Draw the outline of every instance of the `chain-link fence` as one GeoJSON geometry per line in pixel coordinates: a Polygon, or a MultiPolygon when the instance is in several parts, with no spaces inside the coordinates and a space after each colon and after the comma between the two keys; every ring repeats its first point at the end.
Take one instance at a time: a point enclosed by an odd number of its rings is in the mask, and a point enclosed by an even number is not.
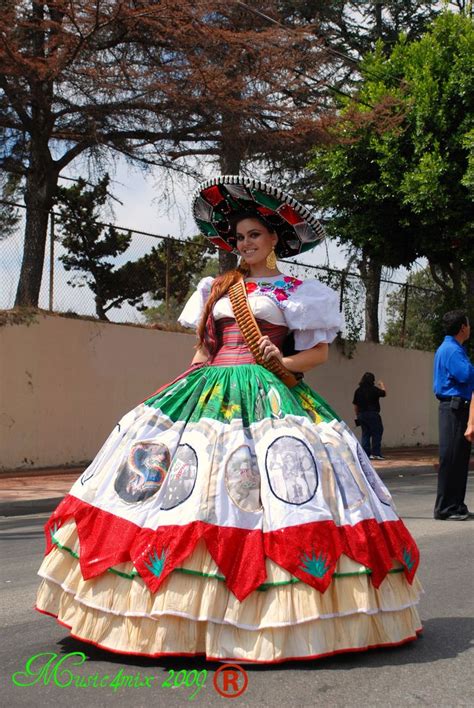
{"type": "MultiPolygon", "coordinates": [[[[90,244],[85,243],[80,254],[65,247],[64,234],[59,228],[57,214],[50,212],[38,307],[53,312],[95,317],[115,322],[142,324],[154,318],[172,321],[176,307],[174,289],[186,263],[180,261],[180,246],[186,247],[186,257],[198,266],[203,259],[212,257],[215,248],[210,244],[184,242],[169,235],[164,236],[97,222],[105,228],[101,242],[110,237],[110,228],[114,231],[113,241],[121,241],[120,254],[100,256],[98,247],[91,255],[90,244]]],[[[0,292],[0,309],[12,309],[15,305],[23,257],[25,237],[25,207],[16,204],[11,206],[15,214],[15,223],[2,233],[0,225],[0,273],[2,285],[0,292]]],[[[183,295],[182,282],[179,295],[183,295]]],[[[112,246],[109,251],[117,251],[112,246]]]]}
{"type": "MultiPolygon", "coordinates": [[[[103,223],[105,239],[111,233],[116,241],[122,239],[121,252],[115,255],[89,260],[87,271],[79,270],[81,255],[71,256],[71,251],[65,246],[64,233],[59,229],[56,215],[52,211],[49,215],[49,222],[38,307],[42,309],[60,313],[101,318],[116,322],[143,324],[153,322],[175,322],[186,296],[203,273],[212,275],[218,272],[217,252],[206,241],[195,243],[180,240],[172,236],[163,236],[103,223]]],[[[289,275],[302,278],[317,278],[339,292],[341,309],[345,320],[343,335],[354,341],[365,337],[365,290],[360,274],[302,263],[297,258],[280,263],[282,270],[289,275]]],[[[0,221],[0,309],[6,310],[14,308],[22,264],[25,233],[25,207],[3,202],[3,206],[8,206],[9,221],[0,221]]],[[[406,321],[411,297],[423,288],[382,278],[380,287],[379,312],[380,333],[385,331],[393,293],[398,296],[399,341],[393,343],[404,346],[406,321]]],[[[82,252],[82,265],[87,261],[82,252]]]]}

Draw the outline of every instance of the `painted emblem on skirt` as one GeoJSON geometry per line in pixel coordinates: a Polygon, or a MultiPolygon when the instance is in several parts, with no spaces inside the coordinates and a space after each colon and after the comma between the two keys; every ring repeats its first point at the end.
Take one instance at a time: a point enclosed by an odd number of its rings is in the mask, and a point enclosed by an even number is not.
{"type": "Polygon", "coordinates": [[[198,465],[198,459],[195,451],[189,444],[182,444],[178,446],[169,471],[160,509],[169,510],[174,508],[190,497],[194,489],[197,475],[198,465]]]}
{"type": "Polygon", "coordinates": [[[353,511],[363,505],[366,500],[366,495],[360,487],[355,478],[350,466],[346,448],[338,442],[325,445],[325,449],[330,461],[344,509],[353,511]]]}
{"type": "Polygon", "coordinates": [[[161,443],[140,442],[132,446],[128,458],[122,466],[114,485],[115,490],[122,500],[129,502],[139,502],[148,499],[159,491],[164,481],[170,465],[170,453],[167,447],[161,443]]]}
{"type": "Polygon", "coordinates": [[[387,506],[391,506],[392,499],[388,490],[373,469],[366,454],[359,444],[357,446],[357,456],[362,470],[370,486],[382,504],[387,506]]]}
{"type": "Polygon", "coordinates": [[[246,445],[242,445],[233,452],[229,457],[226,465],[225,474],[225,481],[228,494],[235,505],[245,511],[253,512],[258,511],[262,508],[260,496],[260,474],[258,468],[256,456],[251,452],[250,447],[246,445]]]}
{"type": "Polygon", "coordinates": [[[265,466],[270,487],[274,495],[280,500],[290,504],[299,505],[306,503],[315,495],[318,484],[318,478],[316,464],[309,448],[304,442],[291,436],[281,436],[274,441],[267,450],[265,466]]]}

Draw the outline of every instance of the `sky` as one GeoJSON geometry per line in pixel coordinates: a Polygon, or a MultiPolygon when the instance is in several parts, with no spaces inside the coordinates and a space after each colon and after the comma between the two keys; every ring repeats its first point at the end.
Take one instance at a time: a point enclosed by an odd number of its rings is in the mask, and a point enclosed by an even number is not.
{"type": "MultiPolygon", "coordinates": [[[[120,226],[148,232],[163,236],[169,235],[179,238],[189,238],[197,233],[197,228],[191,213],[192,198],[199,184],[190,178],[176,176],[173,178],[174,186],[174,203],[167,204],[160,193],[159,185],[160,176],[145,175],[137,168],[131,168],[123,162],[119,162],[110,190],[123,204],[114,203],[115,223],[120,226]]],[[[346,267],[347,257],[345,250],[337,245],[335,241],[327,239],[314,249],[298,256],[297,260],[311,265],[342,269],[346,267]]],[[[405,282],[408,272],[404,267],[390,272],[388,279],[400,282],[405,282]]],[[[207,168],[202,177],[202,181],[219,174],[218,170],[207,168]]],[[[414,267],[424,267],[422,262],[414,267]]],[[[284,190],[285,185],[277,184],[284,190]]],[[[282,269],[284,269],[284,263],[280,262],[282,269]]],[[[255,175],[256,179],[260,177],[259,173],[255,175]]],[[[351,270],[356,271],[355,265],[351,270]]]]}
{"type": "MultiPolygon", "coordinates": [[[[179,238],[189,238],[196,234],[197,228],[191,213],[192,199],[198,183],[185,177],[174,177],[174,203],[168,204],[160,193],[159,184],[160,176],[144,175],[139,169],[130,167],[121,161],[111,184],[111,193],[123,203],[114,202],[115,223],[126,228],[131,228],[164,236],[169,235],[179,238]]],[[[302,262],[342,269],[347,262],[343,251],[333,242],[327,241],[308,253],[298,257],[302,262]]],[[[217,170],[206,170],[202,177],[202,181],[218,174],[217,170]]]]}
{"type": "MultiPolygon", "coordinates": [[[[131,167],[123,161],[119,161],[111,186],[111,192],[122,203],[114,202],[115,223],[121,226],[164,236],[169,235],[184,239],[192,237],[197,231],[191,212],[192,199],[198,185],[195,180],[177,175],[173,177],[173,197],[170,204],[164,199],[159,185],[164,182],[159,173],[145,175],[140,169],[131,167]]],[[[298,256],[298,261],[316,266],[322,266],[339,269],[346,267],[347,259],[346,253],[333,241],[328,239],[313,250],[298,256]]],[[[396,287],[382,282],[380,305],[380,323],[382,332],[386,321],[386,298],[396,287]]],[[[405,268],[400,268],[395,271],[385,272],[384,278],[404,283],[409,272],[405,268]]],[[[202,181],[218,174],[218,170],[207,167],[202,176],[202,181]]],[[[285,262],[280,262],[279,266],[285,273],[285,262]]],[[[138,257],[143,254],[136,250],[133,257],[138,257]]],[[[424,263],[420,263],[415,267],[423,267],[424,263]]],[[[313,277],[319,277],[316,270],[313,277]]],[[[356,273],[355,266],[350,269],[356,273]]],[[[142,241],[139,248],[143,248],[142,241]]]]}
{"type": "MultiPolygon", "coordinates": [[[[186,239],[196,234],[197,229],[191,214],[191,202],[198,185],[194,179],[176,175],[167,182],[161,172],[143,173],[139,168],[128,165],[124,160],[118,159],[113,170],[110,191],[114,197],[112,211],[102,218],[119,226],[158,235],[186,239]],[[168,198],[164,197],[163,184],[168,186],[168,198]]],[[[71,276],[57,259],[63,250],[58,243],[55,247],[56,263],[54,277],[54,309],[95,315],[94,294],[87,288],[72,288],[67,284],[71,276]]],[[[7,308],[13,305],[22,252],[22,228],[17,235],[0,243],[0,275],[3,284],[0,294],[0,308],[7,308]]],[[[347,258],[345,252],[333,241],[326,240],[307,253],[298,256],[298,261],[311,265],[341,269],[346,266],[347,258]]],[[[116,263],[137,259],[157,244],[151,237],[135,236],[130,247],[116,263]]],[[[125,304],[121,309],[110,310],[111,320],[141,322],[144,318],[136,309],[125,304]]],[[[49,305],[49,259],[46,257],[39,306],[47,309],[49,305]]],[[[385,323],[386,297],[395,287],[382,283],[380,313],[382,331],[385,323]]],[[[77,178],[78,174],[87,174],[84,165],[74,163],[64,176],[77,178]]],[[[385,274],[390,280],[405,282],[407,275],[405,268],[385,274]]],[[[218,172],[208,166],[202,176],[202,182],[218,172]]],[[[279,262],[280,270],[298,275],[283,262],[279,262]]],[[[318,271],[307,273],[304,277],[318,277],[318,271]]],[[[61,179],[60,184],[67,186],[72,183],[61,179]]],[[[355,265],[351,270],[356,271],[355,265]]]]}

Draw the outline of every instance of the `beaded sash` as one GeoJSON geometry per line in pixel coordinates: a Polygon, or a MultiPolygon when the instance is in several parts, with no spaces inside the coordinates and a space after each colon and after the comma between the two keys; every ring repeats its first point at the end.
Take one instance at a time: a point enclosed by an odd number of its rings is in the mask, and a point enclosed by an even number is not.
{"type": "Polygon", "coordinates": [[[297,377],[275,358],[265,361],[260,350],[258,342],[262,335],[254,316],[249,305],[245,285],[243,280],[239,280],[237,283],[230,287],[228,293],[235,318],[247,345],[254,357],[256,362],[276,375],[291,389],[299,383],[297,377]]]}

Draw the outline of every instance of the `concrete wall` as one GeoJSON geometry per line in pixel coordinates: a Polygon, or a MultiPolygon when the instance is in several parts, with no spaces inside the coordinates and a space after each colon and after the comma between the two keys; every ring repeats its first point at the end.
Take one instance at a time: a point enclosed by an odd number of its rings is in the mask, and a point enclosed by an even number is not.
{"type": "MultiPolygon", "coordinates": [[[[92,459],[118,418],[186,368],[192,358],[194,337],[186,334],[40,314],[33,324],[7,324],[0,328],[0,469],[28,468],[78,464],[92,459]]],[[[329,362],[306,376],[306,381],[326,398],[349,424],[353,424],[352,395],[362,374],[368,370],[384,380],[389,393],[382,403],[385,428],[384,445],[389,446],[437,443],[435,400],[431,393],[432,355],[428,353],[361,343],[353,360],[345,359],[334,344],[331,349],[329,362]]]]}
{"type": "Polygon", "coordinates": [[[431,352],[418,351],[367,343],[358,343],[354,359],[348,359],[341,354],[335,345],[331,345],[329,362],[325,365],[317,368],[305,376],[306,382],[330,402],[332,406],[353,430],[361,430],[354,427],[354,413],[352,403],[353,394],[363,373],[369,371],[374,373],[377,380],[382,379],[387,390],[387,397],[381,400],[381,409],[384,428],[383,446],[392,447],[398,446],[433,445],[438,443],[437,417],[438,405],[432,392],[433,356],[431,352]]]}

